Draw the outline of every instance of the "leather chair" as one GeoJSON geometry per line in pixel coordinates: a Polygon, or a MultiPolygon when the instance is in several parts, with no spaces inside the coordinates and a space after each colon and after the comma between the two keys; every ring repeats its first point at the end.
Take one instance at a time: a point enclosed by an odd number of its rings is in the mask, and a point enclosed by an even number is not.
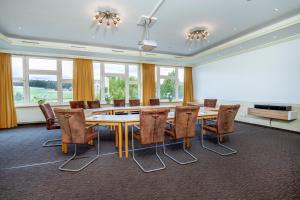
{"type": "Polygon", "coordinates": [[[141,99],[130,99],[129,102],[129,106],[140,106],[141,105],[140,100],[141,99]]]}
{"type": "Polygon", "coordinates": [[[92,129],[98,125],[86,126],[85,123],[85,116],[82,108],[74,109],[63,109],[55,108],[54,111],[56,115],[61,126],[62,136],[62,143],[65,144],[74,144],[74,153],[72,157],[70,158],[60,166],[59,165],[59,170],[64,171],[69,171],[76,172],[80,171],[85,168],[97,159],[99,158],[99,128],[97,132],[96,132],[92,129]],[[81,167],[77,169],[64,168],[64,166],[68,164],[71,160],[75,159],[75,158],[77,154],[77,144],[83,144],[90,143],[88,142],[98,137],[98,144],[97,154],[92,160],[85,164],[81,167]]]}
{"type": "Polygon", "coordinates": [[[238,111],[240,107],[240,105],[221,105],[219,109],[217,119],[215,124],[205,124],[205,121],[203,121],[202,129],[201,133],[202,143],[202,147],[218,154],[224,156],[233,154],[237,153],[237,151],[220,143],[220,137],[222,137],[226,134],[228,134],[234,132],[234,120],[238,111]],[[204,145],[203,137],[203,133],[207,131],[214,133],[217,137],[217,141],[218,145],[230,151],[229,153],[223,153],[218,151],[214,149],[212,149],[204,145]]]}
{"type": "Polygon", "coordinates": [[[132,153],[133,159],[136,163],[142,170],[142,171],[147,173],[156,171],[161,170],[166,168],[166,166],[158,154],[158,143],[163,143],[163,149],[164,147],[164,141],[165,123],[167,119],[168,115],[169,109],[166,109],[163,108],[159,109],[142,109],[140,113],[140,126],[135,126],[138,130],[135,134],[133,131],[133,125],[132,128],[132,153]],[[147,170],[137,161],[135,157],[135,153],[134,140],[137,140],[139,143],[144,145],[149,144],[156,144],[156,155],[163,167],[147,170]]]}
{"type": "Polygon", "coordinates": [[[113,101],[114,107],[125,107],[125,99],[114,99],[113,101]]]}
{"type": "MultiPolygon", "coordinates": [[[[174,123],[168,123],[170,127],[166,129],[166,134],[169,135],[170,139],[185,139],[190,138],[195,136],[195,128],[198,114],[200,106],[176,106],[175,111],[175,116],[174,123]]],[[[188,151],[186,149],[186,145],[183,145],[183,149],[185,153],[192,157],[192,160],[184,162],[182,162],[176,159],[170,155],[165,151],[164,150],[164,154],[179,164],[183,165],[191,163],[196,162],[198,159],[188,151]]]]}
{"type": "Polygon", "coordinates": [[[69,101],[70,107],[71,109],[80,108],[85,109],[85,105],[84,101],[69,101]]]}
{"type": "Polygon", "coordinates": [[[149,102],[150,106],[155,106],[160,105],[160,99],[150,99],[149,102]]]}
{"type": "Polygon", "coordinates": [[[215,108],[217,103],[217,99],[204,99],[204,107],[206,107],[215,108]]]}
{"type": "MultiPolygon", "coordinates": [[[[51,106],[49,103],[41,103],[43,104],[39,104],[39,108],[40,108],[45,118],[46,122],[46,126],[47,130],[60,129],[60,127],[57,121],[57,118],[56,118],[51,106]]],[[[61,141],[61,139],[55,139],[53,140],[48,140],[44,142],[42,146],[45,147],[61,146],[61,143],[49,144],[48,143],[61,141]]]]}
{"type": "MultiPolygon", "coordinates": [[[[132,107],[136,106],[140,106],[141,105],[140,100],[141,99],[130,99],[129,102],[129,106],[134,106],[132,107]]],[[[138,114],[141,112],[137,111],[132,111],[131,114],[138,114]]]]}
{"type": "MultiPolygon", "coordinates": [[[[114,107],[125,107],[125,99],[114,99],[113,102],[114,107]]],[[[124,115],[128,113],[122,112],[115,112],[116,115],[124,115]]]]}
{"type": "Polygon", "coordinates": [[[96,100],[92,101],[87,101],[88,110],[89,109],[100,108],[101,107],[100,102],[99,100],[96,100]]]}

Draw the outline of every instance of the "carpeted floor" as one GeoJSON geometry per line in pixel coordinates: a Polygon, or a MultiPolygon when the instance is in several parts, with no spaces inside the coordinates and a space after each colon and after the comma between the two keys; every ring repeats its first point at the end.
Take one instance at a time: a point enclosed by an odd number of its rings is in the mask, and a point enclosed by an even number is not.
{"type": "MultiPolygon", "coordinates": [[[[19,128],[0,131],[0,199],[95,199],[144,199],[226,199],[300,199],[300,134],[245,124],[237,123],[235,134],[228,136],[224,144],[236,148],[239,152],[235,155],[223,157],[203,149],[199,137],[199,126],[197,131],[198,136],[193,139],[191,151],[200,161],[189,165],[182,166],[175,163],[160,152],[162,158],[168,167],[164,170],[148,174],[142,172],[131,158],[120,160],[115,152],[114,143],[114,136],[106,128],[101,128],[101,135],[100,150],[103,156],[80,173],[61,172],[57,169],[62,162],[71,156],[73,152],[70,147],[69,155],[62,155],[59,147],[43,148],[41,145],[43,141],[60,137],[59,130],[47,131],[43,125],[20,126],[19,128]]],[[[153,148],[137,152],[137,158],[144,164],[151,167],[160,165],[153,155],[153,148]]],[[[96,152],[96,148],[84,145],[78,147],[81,159],[74,161],[70,167],[75,167],[91,158],[96,152]]],[[[168,152],[181,159],[186,159],[180,149],[181,144],[168,146],[168,152]]],[[[204,139],[207,145],[215,147],[214,139],[208,136],[204,139]]]]}

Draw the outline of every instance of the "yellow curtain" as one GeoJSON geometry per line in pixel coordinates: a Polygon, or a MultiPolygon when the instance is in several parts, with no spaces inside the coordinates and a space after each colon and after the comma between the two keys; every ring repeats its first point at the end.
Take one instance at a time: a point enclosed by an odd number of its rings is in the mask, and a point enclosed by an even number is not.
{"type": "Polygon", "coordinates": [[[143,63],[142,66],[142,102],[144,106],[149,105],[149,99],[154,98],[155,98],[155,65],[153,64],[147,64],[143,63]]]}
{"type": "Polygon", "coordinates": [[[193,85],[192,72],[192,68],[190,67],[185,67],[184,70],[184,98],[183,103],[185,104],[189,102],[193,102],[194,101],[193,92],[193,85]]]}
{"type": "Polygon", "coordinates": [[[16,127],[17,125],[16,111],[14,103],[13,92],[12,68],[11,61],[11,55],[9,54],[4,53],[0,53],[0,128],[9,128],[16,127]]]}
{"type": "Polygon", "coordinates": [[[93,67],[92,60],[84,59],[74,59],[73,70],[73,99],[76,100],[93,100],[94,98],[94,86],[93,67]]]}

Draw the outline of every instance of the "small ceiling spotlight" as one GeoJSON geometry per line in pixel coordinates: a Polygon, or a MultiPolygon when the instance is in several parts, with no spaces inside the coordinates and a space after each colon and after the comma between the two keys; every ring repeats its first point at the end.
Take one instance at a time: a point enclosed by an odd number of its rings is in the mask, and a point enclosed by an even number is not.
{"type": "Polygon", "coordinates": [[[207,38],[210,34],[207,29],[208,28],[202,27],[197,27],[189,31],[186,35],[187,35],[187,39],[192,41],[193,40],[206,40],[207,38]]]}
{"type": "Polygon", "coordinates": [[[116,28],[120,22],[121,24],[121,20],[118,14],[116,13],[114,13],[109,11],[101,12],[103,11],[98,11],[94,17],[94,20],[98,22],[99,26],[101,24],[105,24],[108,29],[111,25],[114,25],[116,28]]]}

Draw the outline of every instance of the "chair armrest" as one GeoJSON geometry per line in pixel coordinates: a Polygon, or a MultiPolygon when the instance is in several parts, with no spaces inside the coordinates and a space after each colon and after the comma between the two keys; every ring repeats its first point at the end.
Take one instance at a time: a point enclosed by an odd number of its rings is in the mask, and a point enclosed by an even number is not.
{"type": "Polygon", "coordinates": [[[58,122],[58,118],[49,118],[45,121],[48,122],[52,122],[53,123],[58,122]]]}
{"type": "Polygon", "coordinates": [[[90,125],[85,127],[85,130],[88,130],[89,128],[93,128],[97,126],[97,124],[93,124],[95,125],[90,125]]]}
{"type": "Polygon", "coordinates": [[[132,125],[139,130],[140,130],[140,127],[137,125],[132,125]]]}

